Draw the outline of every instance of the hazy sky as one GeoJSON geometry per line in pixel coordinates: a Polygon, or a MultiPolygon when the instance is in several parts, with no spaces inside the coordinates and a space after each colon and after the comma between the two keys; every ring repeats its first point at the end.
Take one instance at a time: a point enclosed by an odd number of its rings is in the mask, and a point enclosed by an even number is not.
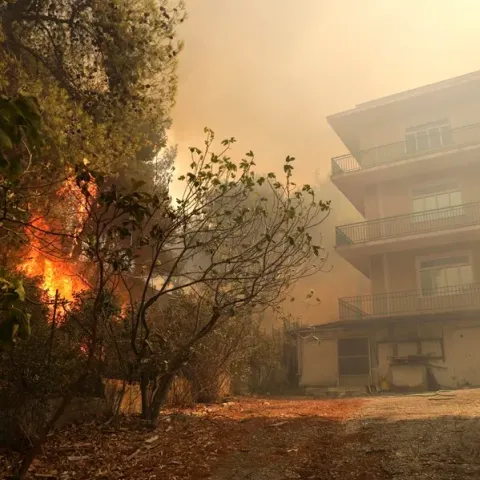
{"type": "Polygon", "coordinates": [[[203,126],[209,126],[221,136],[235,136],[239,141],[238,155],[251,148],[257,154],[259,166],[267,170],[279,164],[285,155],[290,154],[297,156],[299,173],[310,181],[316,167],[324,177],[329,173],[329,157],[346,151],[326,123],[325,117],[371,99],[469,72],[480,68],[480,0],[186,0],[189,17],[180,33],[186,44],[180,59],[178,100],[174,112],[174,136],[180,147],[180,159],[184,158],[187,146],[203,142],[203,126]]]}
{"type": "MultiPolygon", "coordinates": [[[[189,16],[180,33],[186,44],[180,58],[178,99],[173,114],[173,141],[179,144],[179,164],[185,164],[189,145],[202,146],[204,125],[216,131],[218,139],[233,135],[240,141],[233,154],[239,157],[250,148],[255,152],[258,169],[265,171],[281,169],[284,157],[289,154],[296,156],[296,181],[314,183],[316,170],[323,182],[330,172],[330,157],[347,152],[325,120],[327,115],[351,108],[362,102],[480,69],[480,0],[186,0],[189,16]]],[[[333,255],[334,272],[321,279],[320,296],[329,298],[326,316],[333,317],[336,311],[336,295],[357,295],[362,277],[344,261],[333,255]]],[[[324,195],[334,197],[335,218],[326,226],[329,246],[333,243],[334,225],[356,220],[356,212],[330,183],[323,186],[324,195]]]]}

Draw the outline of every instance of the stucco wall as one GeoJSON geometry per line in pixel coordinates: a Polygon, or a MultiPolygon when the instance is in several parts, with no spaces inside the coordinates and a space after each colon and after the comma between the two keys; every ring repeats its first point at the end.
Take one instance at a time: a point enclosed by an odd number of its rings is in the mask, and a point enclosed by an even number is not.
{"type": "MultiPolygon", "coordinates": [[[[336,331],[325,331],[313,334],[320,340],[318,342],[312,339],[299,339],[299,355],[300,371],[299,386],[311,386],[334,387],[339,386],[337,340],[341,338],[368,337],[370,342],[370,358],[371,373],[370,377],[376,377],[377,365],[377,341],[387,338],[388,332],[387,327],[378,327],[374,329],[347,329],[336,331]]],[[[342,377],[342,382],[339,382],[344,386],[364,386],[370,382],[369,375],[361,378],[342,377]]]]}
{"type": "Polygon", "coordinates": [[[382,183],[375,186],[370,186],[365,189],[365,218],[368,220],[407,214],[412,213],[413,204],[412,195],[412,189],[424,186],[447,183],[457,183],[461,189],[462,195],[462,202],[466,204],[480,201],[480,190],[478,187],[478,178],[480,178],[480,166],[476,165],[472,165],[465,169],[450,169],[437,172],[433,172],[427,175],[413,178],[401,179],[382,183]]]}
{"type": "Polygon", "coordinates": [[[458,243],[460,244],[453,246],[432,247],[421,249],[392,252],[371,257],[370,270],[372,290],[373,295],[385,292],[387,288],[385,284],[384,267],[389,292],[399,292],[419,289],[417,274],[416,258],[432,255],[439,255],[453,253],[460,251],[470,251],[472,260],[474,282],[480,282],[480,246],[476,243],[458,243]]]}
{"type": "Polygon", "coordinates": [[[422,97],[414,97],[397,104],[378,108],[372,111],[368,117],[362,118],[363,121],[358,133],[358,141],[361,150],[367,150],[374,147],[400,142],[404,140],[405,129],[414,126],[447,118],[453,128],[464,126],[480,122],[480,104],[478,98],[478,85],[472,89],[463,88],[454,94],[449,95],[443,92],[422,97]],[[387,117],[391,120],[385,123],[387,117]]]}
{"type": "MultiPolygon", "coordinates": [[[[455,388],[467,385],[480,386],[480,317],[472,319],[444,322],[433,321],[419,324],[412,323],[398,324],[394,326],[378,326],[367,329],[345,329],[341,331],[319,332],[315,334],[319,339],[319,343],[307,342],[300,340],[303,344],[303,353],[301,359],[301,367],[300,386],[336,387],[338,383],[337,339],[358,336],[368,336],[370,340],[372,382],[379,384],[383,377],[392,383],[395,379],[390,364],[390,357],[413,355],[418,353],[429,354],[433,357],[442,357],[442,338],[444,359],[430,359],[431,370],[440,387],[455,388]],[[398,341],[393,343],[387,340],[394,338],[398,341]]],[[[417,387],[419,375],[418,369],[409,373],[408,368],[404,368],[401,377],[405,385],[417,387]]],[[[366,384],[366,379],[361,379],[360,384],[366,384]]]]}
{"type": "Polygon", "coordinates": [[[317,344],[315,341],[303,341],[302,354],[302,373],[299,382],[300,386],[337,386],[338,371],[337,352],[337,344],[335,339],[326,339],[317,344]]]}

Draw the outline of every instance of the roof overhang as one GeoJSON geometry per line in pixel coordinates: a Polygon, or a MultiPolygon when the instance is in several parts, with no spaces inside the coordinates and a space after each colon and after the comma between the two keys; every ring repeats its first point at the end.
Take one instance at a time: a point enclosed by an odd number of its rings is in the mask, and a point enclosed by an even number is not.
{"type": "Polygon", "coordinates": [[[327,116],[327,121],[351,153],[358,150],[357,140],[358,130],[362,128],[368,128],[372,124],[378,123],[381,119],[393,115],[398,115],[405,111],[409,111],[413,108],[424,108],[424,103],[435,103],[440,100],[444,101],[450,97],[453,101],[458,100],[459,91],[470,92],[470,88],[478,89],[480,85],[480,70],[471,73],[402,92],[359,104],[355,108],[327,116]]]}

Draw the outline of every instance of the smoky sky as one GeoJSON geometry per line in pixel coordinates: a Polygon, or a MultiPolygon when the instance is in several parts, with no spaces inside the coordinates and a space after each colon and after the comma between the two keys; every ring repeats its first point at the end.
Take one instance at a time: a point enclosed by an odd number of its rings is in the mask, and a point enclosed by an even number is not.
{"type": "MultiPolygon", "coordinates": [[[[232,155],[240,158],[245,151],[254,150],[259,171],[280,171],[286,154],[296,156],[295,173],[298,183],[313,183],[317,179],[325,196],[331,196],[335,213],[325,225],[325,243],[331,248],[333,224],[359,220],[358,214],[329,182],[330,157],[346,153],[346,149],[326,123],[327,115],[352,108],[359,103],[470,72],[480,68],[480,1],[474,0],[186,0],[188,18],[178,33],[186,44],[179,61],[179,81],[177,101],[173,111],[172,141],[179,146],[178,169],[187,163],[189,146],[203,146],[203,127],[208,126],[216,132],[218,139],[233,135],[239,141],[232,155]]],[[[355,294],[363,281],[350,266],[332,253],[335,274],[326,275],[319,281],[330,298],[345,294],[355,294]]],[[[313,317],[334,317],[336,303],[329,299],[331,304],[324,313],[314,310],[313,317]]]]}

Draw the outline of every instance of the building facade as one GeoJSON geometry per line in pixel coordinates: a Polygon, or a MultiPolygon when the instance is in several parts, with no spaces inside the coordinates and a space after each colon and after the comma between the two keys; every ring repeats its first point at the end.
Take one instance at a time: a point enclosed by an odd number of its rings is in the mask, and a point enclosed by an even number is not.
{"type": "Polygon", "coordinates": [[[362,104],[351,110],[328,117],[329,123],[348,150],[347,154],[332,159],[331,180],[365,218],[363,222],[336,227],[336,251],[369,279],[372,288],[369,295],[339,299],[339,318],[337,322],[304,329],[299,332],[300,384],[306,387],[335,388],[362,388],[370,386],[398,389],[454,388],[471,385],[480,386],[480,71],[362,104]]]}

